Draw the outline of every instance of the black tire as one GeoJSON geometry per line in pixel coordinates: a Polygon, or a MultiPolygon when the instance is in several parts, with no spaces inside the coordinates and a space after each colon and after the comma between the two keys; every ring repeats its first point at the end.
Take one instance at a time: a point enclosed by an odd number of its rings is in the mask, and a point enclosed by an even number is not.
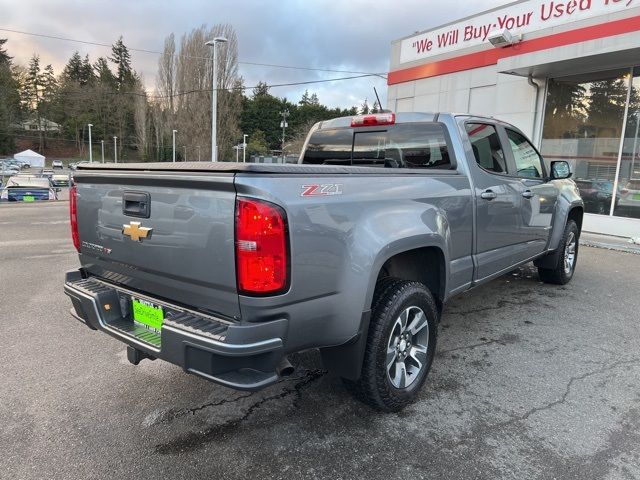
{"type": "MultiPolygon", "coordinates": [[[[423,283],[407,281],[389,277],[378,281],[374,295],[371,318],[361,375],[357,381],[342,379],[346,387],[356,398],[376,409],[385,412],[399,411],[414,401],[426,379],[435,354],[437,335],[438,310],[433,296],[423,283]],[[414,320],[421,310],[427,323],[417,334],[427,338],[426,352],[421,352],[420,356],[424,361],[411,379],[405,367],[405,379],[409,385],[399,388],[394,385],[387,367],[387,349],[392,339],[392,335],[403,312],[408,311],[408,317],[414,312],[414,320]]],[[[411,320],[407,319],[406,326],[411,325],[411,320]]],[[[411,352],[411,343],[407,343],[409,349],[411,352]]],[[[417,368],[413,363],[409,368],[417,368]]],[[[407,358],[406,362],[413,362],[407,358]]]]}
{"type": "Polygon", "coordinates": [[[569,220],[565,226],[565,230],[561,239],[559,249],[557,253],[557,261],[554,268],[538,268],[538,272],[540,280],[546,283],[561,285],[567,284],[572,279],[578,259],[579,241],[579,231],[577,225],[574,220],[569,220]],[[574,249],[573,260],[570,262],[572,267],[568,270],[565,263],[567,256],[567,251],[570,247],[569,242],[573,241],[574,249]]]}

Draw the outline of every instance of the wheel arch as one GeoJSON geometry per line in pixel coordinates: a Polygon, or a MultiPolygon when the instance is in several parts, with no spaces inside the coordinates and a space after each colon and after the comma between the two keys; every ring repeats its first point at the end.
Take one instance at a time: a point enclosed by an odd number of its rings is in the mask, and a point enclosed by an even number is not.
{"type": "Polygon", "coordinates": [[[416,248],[397,253],[391,256],[383,263],[378,272],[375,283],[385,277],[393,277],[405,280],[417,281],[426,285],[432,294],[438,305],[439,312],[441,312],[443,302],[446,297],[447,271],[444,252],[439,246],[432,245],[416,248]]]}
{"type": "Polygon", "coordinates": [[[568,213],[567,220],[574,220],[577,224],[579,234],[582,230],[582,228],[584,213],[584,209],[582,205],[575,205],[570,209],[568,213]]]}
{"type": "Polygon", "coordinates": [[[374,266],[371,270],[369,285],[365,306],[365,311],[362,316],[358,335],[350,342],[344,345],[321,349],[322,360],[326,368],[346,379],[356,380],[360,377],[366,344],[367,343],[373,298],[376,284],[382,277],[391,276],[404,280],[418,281],[425,284],[435,298],[439,316],[446,295],[447,281],[449,273],[448,255],[444,238],[430,236],[429,241],[421,240],[419,244],[414,243],[410,246],[403,241],[404,249],[399,245],[388,245],[374,262],[374,266]]]}

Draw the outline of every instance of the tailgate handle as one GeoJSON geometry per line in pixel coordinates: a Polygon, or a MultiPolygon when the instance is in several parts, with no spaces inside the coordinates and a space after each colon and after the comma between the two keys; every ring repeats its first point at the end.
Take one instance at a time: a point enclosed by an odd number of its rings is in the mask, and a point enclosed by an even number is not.
{"type": "Polygon", "coordinates": [[[128,191],[123,192],[123,214],[129,216],[144,218],[150,218],[150,194],[146,192],[128,191]]]}

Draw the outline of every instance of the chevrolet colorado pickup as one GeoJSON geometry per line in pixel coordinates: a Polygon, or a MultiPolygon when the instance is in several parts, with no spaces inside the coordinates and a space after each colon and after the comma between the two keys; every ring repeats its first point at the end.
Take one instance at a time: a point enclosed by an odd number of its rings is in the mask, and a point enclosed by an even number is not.
{"type": "Polygon", "coordinates": [[[490,118],[440,113],[383,113],[322,121],[311,129],[297,165],[222,163],[80,164],[70,198],[72,236],[82,268],[67,273],[64,289],[73,302],[72,315],[92,329],[101,330],[127,344],[128,359],[135,365],[144,358],[161,359],[181,366],[185,371],[235,389],[261,389],[292,371],[287,355],[309,349],[319,349],[326,368],[336,372],[357,397],[379,410],[397,411],[416,398],[434,359],[438,322],[446,300],[533,260],[542,281],[557,284],[569,282],[575,270],[584,207],[566,161],[546,165],[535,147],[515,126],[490,118]]]}

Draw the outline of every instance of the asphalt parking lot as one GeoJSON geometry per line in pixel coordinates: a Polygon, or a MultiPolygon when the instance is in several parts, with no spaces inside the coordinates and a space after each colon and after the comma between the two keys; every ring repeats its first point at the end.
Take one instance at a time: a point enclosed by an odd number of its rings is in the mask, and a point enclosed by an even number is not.
{"type": "Polygon", "coordinates": [[[351,399],[337,378],[327,375],[312,352],[296,357],[297,373],[260,393],[235,392],[206,382],[166,363],[145,361],[135,368],[127,362],[123,345],[109,336],[91,331],[69,316],[70,301],[62,294],[63,273],[79,264],[69,236],[66,202],[31,205],[0,205],[0,457],[0,477],[9,479],[194,478],[296,478],[609,479],[640,478],[640,255],[582,246],[576,274],[571,284],[561,287],[539,284],[534,268],[525,267],[449,302],[442,320],[437,358],[419,401],[399,414],[379,414],[351,399]]]}

